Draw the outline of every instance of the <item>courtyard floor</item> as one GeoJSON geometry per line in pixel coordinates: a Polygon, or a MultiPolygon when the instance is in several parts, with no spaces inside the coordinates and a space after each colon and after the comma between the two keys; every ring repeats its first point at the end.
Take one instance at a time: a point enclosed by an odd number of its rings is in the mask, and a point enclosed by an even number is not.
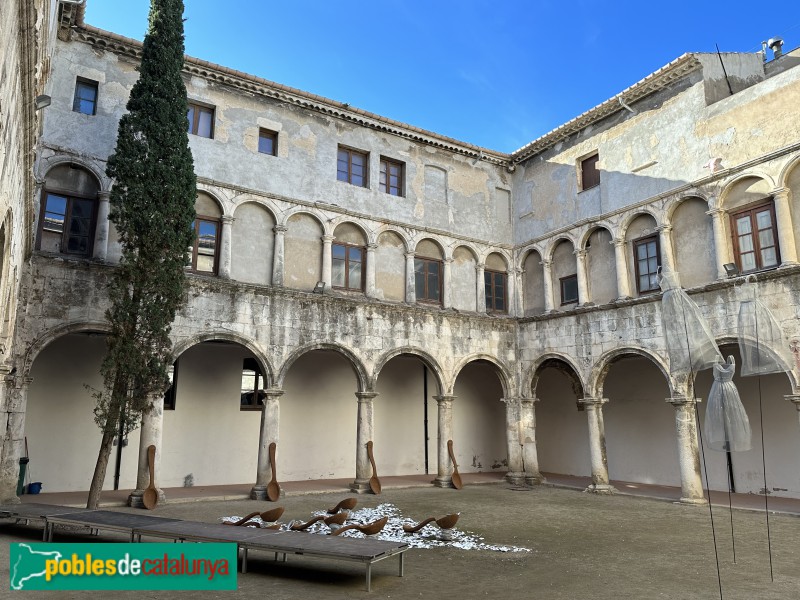
{"type": "MultiPolygon", "coordinates": [[[[531,552],[504,552],[453,548],[413,549],[406,554],[405,578],[397,578],[397,560],[390,559],[373,567],[372,593],[365,592],[363,568],[356,564],[290,556],[288,562],[274,562],[271,555],[251,552],[248,574],[239,574],[239,592],[114,592],[114,598],[309,598],[438,598],[649,599],[653,598],[708,599],[720,598],[709,509],[626,495],[602,496],[546,486],[523,488],[500,482],[482,485],[466,485],[462,491],[429,487],[387,488],[381,496],[359,495],[361,508],[391,502],[406,516],[416,520],[461,511],[457,529],[481,536],[486,544],[525,547],[531,552]]],[[[770,515],[774,578],[771,582],[765,516],[763,512],[733,510],[736,564],[732,555],[731,519],[727,508],[713,507],[723,599],[783,599],[800,597],[800,518],[787,514],[770,515]]],[[[274,506],[270,503],[245,500],[203,501],[160,505],[150,514],[213,522],[224,516],[240,515],[274,506]]],[[[331,506],[349,494],[342,492],[289,494],[278,502],[287,509],[281,521],[307,520],[315,510],[331,506]]],[[[0,524],[0,598],[13,595],[7,589],[9,572],[8,542],[41,540],[41,527],[0,524]]],[[[109,592],[60,592],[58,598],[107,598],[109,592]]],[[[56,542],[97,540],[77,533],[57,532],[56,542]]],[[[102,532],[101,540],[128,541],[121,536],[102,532]]],[[[56,597],[54,593],[26,592],[25,597],[56,597]]]]}

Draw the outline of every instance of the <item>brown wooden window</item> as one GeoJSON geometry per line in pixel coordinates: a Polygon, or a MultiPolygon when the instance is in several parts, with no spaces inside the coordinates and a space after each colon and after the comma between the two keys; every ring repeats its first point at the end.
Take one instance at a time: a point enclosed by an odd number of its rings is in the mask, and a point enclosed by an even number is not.
{"type": "Polygon", "coordinates": [[[264,378],[257,360],[253,357],[244,359],[243,364],[241,380],[240,410],[261,410],[263,406],[266,395],[262,388],[264,385],[264,378]]]}
{"type": "Polygon", "coordinates": [[[368,161],[368,155],[359,151],[339,146],[338,150],[337,167],[337,179],[361,187],[367,187],[368,161]]]}
{"type": "Polygon", "coordinates": [[[777,229],[773,202],[771,201],[753,206],[741,211],[731,214],[731,227],[733,232],[734,252],[737,266],[742,273],[779,266],[780,262],[780,255],[777,238],[777,229]]]}
{"type": "Polygon", "coordinates": [[[218,262],[218,253],[220,229],[220,220],[215,218],[198,216],[195,221],[195,226],[196,238],[192,250],[192,254],[191,271],[199,273],[205,273],[216,274],[218,262]]]}
{"type": "Polygon", "coordinates": [[[380,165],[380,190],[389,194],[397,196],[404,196],[404,164],[381,156],[380,165]]]}
{"type": "Polygon", "coordinates": [[[258,151],[257,152],[275,156],[277,155],[277,149],[278,133],[267,129],[262,128],[259,130],[258,151]]]}
{"type": "Polygon", "coordinates": [[[660,288],[658,284],[658,269],[660,266],[660,254],[658,236],[650,236],[633,241],[635,271],[637,284],[637,289],[640,294],[658,291],[660,288]]]}
{"type": "Polygon", "coordinates": [[[486,311],[490,312],[506,312],[506,302],[507,274],[503,272],[484,270],[485,294],[486,311]]]}
{"type": "Polygon", "coordinates": [[[559,279],[560,285],[561,305],[578,303],[578,288],[577,275],[573,274],[559,279]]]}
{"type": "Polygon", "coordinates": [[[580,187],[581,190],[587,190],[600,184],[600,172],[598,168],[599,154],[595,154],[580,161],[580,178],[581,176],[580,187]]]}
{"type": "Polygon", "coordinates": [[[351,290],[363,290],[364,279],[365,271],[364,266],[365,248],[363,247],[342,243],[332,243],[332,287],[337,288],[351,290]]]}
{"type": "Polygon", "coordinates": [[[98,82],[78,77],[76,83],[73,105],[73,111],[88,115],[96,115],[98,91],[98,82]]]}
{"type": "Polygon", "coordinates": [[[200,137],[213,138],[214,120],[214,108],[195,103],[189,102],[187,115],[188,123],[188,132],[200,137]]]}
{"type": "Polygon", "coordinates": [[[422,302],[441,304],[442,292],[442,261],[433,259],[423,258],[416,257],[414,261],[415,271],[415,292],[417,301],[422,302]]]}
{"type": "Polygon", "coordinates": [[[177,361],[168,367],[167,374],[169,381],[169,386],[164,394],[163,401],[163,410],[174,410],[176,403],[176,394],[178,370],[178,365],[177,361]]]}
{"type": "Polygon", "coordinates": [[[54,193],[45,193],[40,216],[39,239],[39,248],[44,251],[81,256],[91,256],[94,236],[96,202],[92,200],[54,193]]]}

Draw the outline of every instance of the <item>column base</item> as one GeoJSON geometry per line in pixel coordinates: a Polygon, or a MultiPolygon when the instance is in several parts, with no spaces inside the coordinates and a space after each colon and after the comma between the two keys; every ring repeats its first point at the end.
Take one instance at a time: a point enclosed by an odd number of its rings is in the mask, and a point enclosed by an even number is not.
{"type": "Polygon", "coordinates": [[[592,484],[584,490],[585,492],[603,495],[610,495],[618,492],[618,490],[613,486],[609,484],[592,484]]]}
{"type": "Polygon", "coordinates": [[[525,472],[507,472],[504,478],[507,482],[516,485],[525,485],[525,472]]]}
{"type": "Polygon", "coordinates": [[[546,483],[545,477],[539,473],[532,474],[527,472],[524,479],[526,485],[533,486],[540,485],[546,483]]]}
{"type": "Polygon", "coordinates": [[[360,494],[371,493],[371,491],[368,479],[356,479],[350,484],[349,488],[352,493],[360,494]]]}
{"type": "MultiPolygon", "coordinates": [[[[265,485],[255,484],[250,492],[250,500],[258,500],[269,501],[267,494],[267,486],[265,485]]],[[[279,496],[281,498],[285,497],[285,491],[281,486],[279,496]]]]}
{"type": "MultiPolygon", "coordinates": [[[[135,508],[144,508],[144,506],[142,498],[145,490],[143,489],[137,489],[132,491],[127,500],[127,506],[135,508]]],[[[161,488],[156,488],[158,495],[158,502],[162,503],[166,500],[166,496],[161,488]]]]}
{"type": "Polygon", "coordinates": [[[14,495],[12,496],[7,497],[9,498],[0,499],[0,505],[10,505],[21,504],[21,500],[18,496],[14,495]]]}
{"type": "Polygon", "coordinates": [[[449,475],[444,477],[438,477],[433,480],[433,486],[440,488],[454,488],[451,477],[449,475]]]}
{"type": "Polygon", "coordinates": [[[684,504],[698,506],[704,506],[708,504],[707,498],[699,498],[681,497],[679,503],[684,504]]]}

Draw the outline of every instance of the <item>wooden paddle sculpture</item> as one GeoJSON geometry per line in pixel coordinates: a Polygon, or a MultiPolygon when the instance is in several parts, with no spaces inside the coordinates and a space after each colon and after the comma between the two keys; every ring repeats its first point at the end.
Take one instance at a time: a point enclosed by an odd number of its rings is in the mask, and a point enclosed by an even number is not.
{"type": "Polygon", "coordinates": [[[320,515],[314,517],[305,523],[296,522],[291,525],[290,529],[296,531],[306,531],[312,524],[322,521],[328,526],[335,525],[341,526],[350,514],[346,512],[341,512],[330,516],[320,515]]]}
{"type": "Polygon", "coordinates": [[[460,474],[458,472],[458,467],[453,450],[453,441],[448,439],[447,446],[449,455],[451,460],[453,464],[453,471],[451,479],[454,488],[458,490],[462,489],[463,485],[460,474]]]}
{"type": "Polygon", "coordinates": [[[328,517],[324,518],[324,523],[330,527],[331,529],[335,529],[343,525],[349,516],[348,512],[343,511],[328,517]]]}
{"type": "Polygon", "coordinates": [[[459,518],[460,513],[454,513],[438,518],[431,517],[426,519],[415,525],[403,524],[403,530],[408,533],[415,533],[420,530],[426,525],[435,521],[438,526],[442,529],[450,529],[455,526],[459,518]]]}
{"type": "Polygon", "coordinates": [[[270,523],[276,521],[284,512],[284,507],[276,507],[276,508],[263,512],[254,512],[234,522],[225,522],[226,525],[241,526],[259,526],[256,522],[248,523],[254,518],[258,516],[265,523],[270,523]]]}
{"type": "Polygon", "coordinates": [[[276,479],[276,468],[275,464],[276,444],[277,443],[273,442],[269,444],[269,458],[271,470],[271,480],[267,487],[266,493],[267,499],[273,502],[277,501],[280,496],[280,487],[276,479]]]}
{"type": "Polygon", "coordinates": [[[388,522],[388,517],[384,517],[373,522],[364,525],[356,524],[345,525],[330,534],[336,536],[348,530],[354,529],[366,535],[374,535],[380,532],[388,522]]]}
{"type": "Polygon", "coordinates": [[[155,508],[158,502],[158,492],[154,483],[154,466],[156,449],[155,445],[150,445],[147,450],[149,473],[149,485],[144,491],[142,498],[143,505],[146,509],[151,510],[155,508]]]}
{"type": "Polygon", "coordinates": [[[381,493],[381,484],[379,479],[378,479],[376,466],[373,453],[373,443],[370,439],[366,444],[368,457],[372,467],[372,475],[369,481],[369,487],[373,494],[378,495],[381,493]]]}
{"type": "Polygon", "coordinates": [[[327,510],[328,514],[334,514],[340,511],[345,510],[352,510],[357,504],[357,498],[351,497],[352,498],[347,498],[338,503],[335,507],[327,510]]]}

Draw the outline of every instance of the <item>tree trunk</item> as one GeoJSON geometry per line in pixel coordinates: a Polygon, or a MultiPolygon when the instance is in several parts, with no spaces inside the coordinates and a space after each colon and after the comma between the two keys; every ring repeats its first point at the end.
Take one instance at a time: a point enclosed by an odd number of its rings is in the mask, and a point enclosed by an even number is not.
{"type": "Polygon", "coordinates": [[[104,433],[102,439],[97,461],[88,496],[86,508],[92,510],[97,509],[101,494],[112,447],[113,441],[116,436],[114,433],[104,433]]]}

